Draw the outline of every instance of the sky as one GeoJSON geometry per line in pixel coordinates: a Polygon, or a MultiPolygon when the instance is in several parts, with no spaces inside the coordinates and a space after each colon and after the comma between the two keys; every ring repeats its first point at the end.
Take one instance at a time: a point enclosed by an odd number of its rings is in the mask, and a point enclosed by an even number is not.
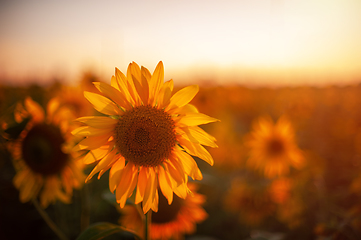
{"type": "Polygon", "coordinates": [[[188,0],[101,1],[69,0],[60,1],[50,0],[0,0],[0,78],[7,83],[20,84],[36,81],[39,85],[55,78],[70,84],[77,82],[85,71],[91,71],[108,82],[114,73],[115,66],[125,72],[129,63],[133,61],[147,68],[152,72],[159,61],[163,61],[165,69],[165,80],[173,79],[175,83],[212,82],[219,84],[235,83],[253,85],[290,85],[353,84],[361,82],[361,1],[357,0],[234,0],[212,1],[188,0]]]}

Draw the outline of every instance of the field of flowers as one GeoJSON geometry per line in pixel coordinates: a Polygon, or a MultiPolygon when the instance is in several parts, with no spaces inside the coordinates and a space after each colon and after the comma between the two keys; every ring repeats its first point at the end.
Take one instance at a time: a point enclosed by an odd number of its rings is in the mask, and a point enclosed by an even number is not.
{"type": "MultiPolygon", "coordinates": [[[[178,197],[174,195],[174,203],[170,209],[165,197],[159,195],[159,215],[153,211],[153,231],[185,232],[173,239],[268,239],[272,240],[337,239],[361,239],[361,86],[296,87],[270,88],[250,88],[242,86],[200,86],[199,92],[191,102],[200,112],[219,120],[200,127],[216,139],[217,148],[206,147],[214,159],[213,166],[194,156],[203,177],[202,181],[189,179],[190,188],[194,194],[176,205],[178,197]],[[179,212],[178,222],[161,229],[155,225],[169,222],[179,212]]],[[[127,200],[125,208],[120,209],[115,197],[109,190],[109,171],[103,172],[100,178],[96,175],[85,184],[85,178],[94,169],[95,163],[80,167],[83,172],[66,181],[67,174],[62,175],[65,192],[73,192],[68,200],[64,195],[61,201],[39,196],[39,201],[31,200],[31,193],[22,193],[23,201],[16,186],[21,186],[20,176],[14,180],[18,168],[13,151],[16,147],[15,139],[19,139],[28,119],[22,115],[18,103],[23,103],[29,97],[49,114],[56,104],[50,101],[54,97],[76,117],[98,114],[84,97],[83,91],[98,91],[90,82],[99,80],[87,74],[79,86],[71,87],[58,83],[45,87],[34,85],[26,87],[0,86],[1,137],[0,142],[0,239],[60,239],[42,215],[49,217],[65,239],[75,239],[91,225],[103,222],[128,227],[132,232],[120,231],[103,239],[134,239],[133,232],[142,237],[141,220],[136,208],[127,200]]],[[[34,185],[29,191],[40,192],[34,185]]],[[[68,116],[68,111],[62,114],[68,116]]]]}

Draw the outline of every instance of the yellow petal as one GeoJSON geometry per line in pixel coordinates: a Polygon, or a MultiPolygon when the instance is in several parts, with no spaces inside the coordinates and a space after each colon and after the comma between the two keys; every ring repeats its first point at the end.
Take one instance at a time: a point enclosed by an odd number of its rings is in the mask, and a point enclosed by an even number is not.
{"type": "Polygon", "coordinates": [[[109,115],[120,115],[120,109],[116,106],[114,102],[103,96],[95,93],[85,91],[84,94],[85,98],[93,105],[96,110],[104,114],[109,115]]]}
{"type": "Polygon", "coordinates": [[[195,126],[209,123],[219,121],[218,119],[213,118],[201,113],[188,113],[187,115],[175,118],[174,119],[178,125],[179,124],[181,126],[195,126]]]}
{"type": "Polygon", "coordinates": [[[138,181],[138,183],[136,193],[135,204],[137,204],[143,201],[145,191],[147,183],[148,177],[147,178],[148,174],[147,167],[142,167],[139,172],[138,181]]]}
{"type": "Polygon", "coordinates": [[[137,182],[138,171],[136,166],[132,163],[128,162],[124,169],[122,171],[119,183],[116,189],[116,197],[117,201],[120,205],[121,208],[123,208],[125,204],[126,200],[129,196],[129,193],[133,192],[134,189],[137,182]]]}
{"type": "Polygon", "coordinates": [[[130,101],[131,105],[134,105],[134,100],[130,94],[128,87],[128,80],[126,76],[117,68],[116,67],[115,75],[116,73],[116,78],[119,89],[124,95],[128,101],[129,103],[130,101]]]}
{"type": "Polygon", "coordinates": [[[84,117],[81,117],[76,119],[76,121],[78,121],[88,125],[89,126],[96,128],[111,128],[109,127],[114,126],[119,122],[117,121],[119,120],[108,117],[102,116],[88,116],[84,117]]]}
{"type": "Polygon", "coordinates": [[[176,186],[178,186],[184,182],[185,180],[183,167],[181,166],[179,166],[179,164],[175,159],[171,158],[170,157],[169,161],[164,163],[165,168],[173,180],[177,183],[176,186]]]}
{"type": "Polygon", "coordinates": [[[106,167],[111,163],[117,160],[116,157],[115,159],[116,150],[112,150],[107,156],[100,160],[100,161],[94,168],[88,176],[85,181],[86,182],[88,182],[93,176],[104,168],[106,167]]]}
{"type": "Polygon", "coordinates": [[[199,112],[197,108],[194,105],[190,104],[186,104],[186,105],[180,108],[175,108],[171,110],[168,111],[169,114],[182,115],[186,115],[190,113],[197,113],[199,112]]]}
{"type": "Polygon", "coordinates": [[[154,71],[149,84],[150,90],[150,104],[154,105],[156,102],[158,95],[159,92],[164,81],[164,67],[162,61],[160,61],[156,67],[154,71]]]}
{"type": "Polygon", "coordinates": [[[117,89],[105,83],[99,82],[93,82],[94,86],[108,98],[110,99],[120,106],[125,109],[130,109],[131,107],[131,106],[126,98],[124,94],[117,89]]]}
{"type": "Polygon", "coordinates": [[[97,159],[96,159],[92,152],[93,151],[89,151],[84,157],[82,160],[84,164],[91,164],[99,160],[97,159]]]}
{"type": "Polygon", "coordinates": [[[151,205],[151,209],[155,212],[159,212],[158,211],[159,197],[158,190],[156,190],[155,193],[155,195],[152,206],[151,205]]]}
{"type": "Polygon", "coordinates": [[[188,193],[187,183],[186,182],[182,184],[174,190],[174,193],[179,197],[185,199],[187,197],[188,193]]]}
{"type": "MultiPolygon", "coordinates": [[[[140,97],[144,105],[146,105],[148,104],[149,92],[149,88],[147,79],[142,75],[140,81],[138,79],[133,76],[134,84],[138,94],[140,97]]],[[[142,69],[144,69],[143,66],[142,69]]]]}
{"type": "Polygon", "coordinates": [[[197,126],[193,126],[195,127],[186,127],[182,128],[189,138],[189,139],[191,142],[195,142],[203,145],[208,146],[215,148],[218,147],[215,143],[216,139],[212,136],[199,127],[197,126]]]}
{"type": "MultiPolygon", "coordinates": [[[[96,149],[90,151],[92,156],[94,157],[96,161],[98,161],[102,159],[109,153],[111,148],[110,147],[109,145],[105,145],[107,146],[102,146],[96,149]]],[[[83,162],[87,164],[89,163],[83,162]]]]}
{"type": "Polygon", "coordinates": [[[177,139],[181,146],[190,154],[194,156],[196,156],[202,159],[212,166],[214,163],[214,161],[212,157],[206,149],[199,144],[195,143],[191,143],[190,141],[186,139],[182,136],[178,136],[178,138],[177,139]]]}
{"type": "Polygon", "coordinates": [[[25,100],[24,105],[25,103],[25,107],[28,112],[32,117],[33,121],[38,122],[40,122],[44,121],[45,117],[43,116],[45,116],[43,108],[37,103],[34,101],[29,97],[28,96],[25,100]]]}
{"type": "Polygon", "coordinates": [[[48,102],[47,107],[47,119],[51,122],[53,118],[54,114],[59,107],[60,102],[59,101],[57,98],[53,98],[48,102]]]}
{"type": "Polygon", "coordinates": [[[159,171],[158,175],[159,183],[160,188],[164,196],[167,198],[169,206],[171,204],[173,200],[173,196],[172,183],[169,176],[166,172],[163,167],[159,167],[159,171]]]}
{"type": "Polygon", "coordinates": [[[181,150],[177,148],[176,147],[175,151],[179,159],[183,165],[185,173],[189,176],[194,180],[202,180],[203,177],[201,172],[198,167],[197,164],[193,158],[189,155],[181,150]]]}
{"type": "Polygon", "coordinates": [[[83,126],[75,129],[70,133],[75,136],[96,136],[105,135],[113,132],[113,127],[109,128],[102,128],[104,129],[95,128],[87,126],[83,126]]]}
{"type": "Polygon", "coordinates": [[[78,151],[87,149],[89,150],[93,150],[98,148],[101,146],[106,144],[111,135],[112,134],[108,134],[104,135],[96,136],[91,136],[84,139],[77,144],[72,150],[73,151],[78,151]]]}
{"type": "Polygon", "coordinates": [[[124,157],[120,156],[120,157],[113,165],[109,173],[109,188],[112,193],[113,193],[116,188],[119,184],[121,175],[121,171],[124,169],[125,165],[125,161],[124,157]]]}
{"type": "Polygon", "coordinates": [[[151,207],[153,203],[154,199],[157,189],[157,178],[153,168],[149,168],[149,172],[146,189],[145,190],[143,201],[143,212],[146,213],[148,212],[151,207]]]}
{"type": "Polygon", "coordinates": [[[198,93],[199,89],[198,85],[191,85],[180,90],[173,95],[170,100],[170,104],[167,106],[166,111],[168,111],[174,108],[178,108],[183,106],[189,103],[195,96],[198,93]]]}
{"type": "Polygon", "coordinates": [[[128,79],[127,83],[127,87],[129,92],[131,96],[134,100],[135,104],[138,105],[140,104],[140,99],[138,94],[135,88],[134,81],[138,81],[136,79],[132,79],[134,75],[137,79],[141,77],[140,67],[134,62],[133,62],[129,64],[127,71],[127,79],[128,79]]]}
{"type": "Polygon", "coordinates": [[[170,81],[165,82],[162,86],[159,93],[158,98],[158,108],[162,109],[166,106],[169,105],[171,96],[173,89],[173,80],[168,80],[170,81]]]}
{"type": "Polygon", "coordinates": [[[113,75],[111,78],[111,86],[116,89],[120,91],[121,91],[118,84],[116,77],[113,75]]]}

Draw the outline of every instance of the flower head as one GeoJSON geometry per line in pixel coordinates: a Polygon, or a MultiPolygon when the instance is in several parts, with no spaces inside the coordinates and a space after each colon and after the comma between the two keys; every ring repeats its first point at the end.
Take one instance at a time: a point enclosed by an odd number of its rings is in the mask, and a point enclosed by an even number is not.
{"type": "Polygon", "coordinates": [[[304,157],[302,152],[296,144],[295,139],[294,132],[290,122],[285,117],[281,117],[275,125],[269,118],[262,118],[254,124],[253,130],[249,136],[246,145],[249,149],[249,158],[247,161],[247,166],[253,169],[259,170],[264,173],[265,176],[270,178],[287,174],[291,167],[299,168],[303,165],[304,157]]]}
{"type": "Polygon", "coordinates": [[[65,203],[69,202],[72,196],[73,189],[81,187],[85,177],[82,172],[83,164],[75,160],[70,150],[74,146],[72,136],[70,135],[71,125],[69,124],[73,116],[71,112],[66,108],[61,108],[59,101],[55,98],[49,101],[46,114],[40,105],[29,97],[25,99],[24,105],[18,104],[14,112],[15,120],[19,123],[27,119],[26,125],[17,139],[9,143],[9,148],[12,154],[16,174],[13,180],[15,186],[20,192],[20,202],[26,202],[39,196],[42,207],[46,207],[51,203],[58,199],[65,203]]]}
{"type": "MultiPolygon", "coordinates": [[[[205,201],[205,196],[196,192],[197,188],[195,184],[188,183],[189,188],[193,191],[193,196],[188,195],[184,200],[176,195],[173,201],[169,206],[166,198],[161,193],[159,196],[159,207],[158,212],[153,212],[151,216],[150,233],[150,239],[182,239],[183,234],[191,234],[195,232],[197,223],[204,221],[208,215],[202,207],[202,205],[205,201]]],[[[139,214],[133,205],[122,210],[123,215],[120,219],[120,224],[129,229],[139,232],[139,235],[143,235],[144,228],[139,214]]]]}
{"type": "Polygon", "coordinates": [[[147,212],[150,208],[157,212],[159,199],[158,190],[158,185],[170,204],[173,199],[173,193],[176,188],[182,198],[185,198],[188,192],[187,183],[188,176],[198,180],[202,179],[202,175],[195,161],[190,155],[198,157],[213,165],[213,158],[202,145],[216,147],[215,139],[197,125],[218,121],[217,120],[201,113],[189,103],[197,93],[199,88],[195,85],[186,87],[172,95],[173,87],[173,80],[164,82],[164,71],[162,62],[159,62],[152,75],[145,67],[140,67],[134,62],[129,65],[126,76],[116,68],[115,75],[111,79],[111,85],[99,82],[93,83],[100,93],[84,92],[85,97],[93,104],[95,109],[106,116],[92,116],[84,117],[77,119],[85,125],[73,131],[73,135],[85,137],[73,150],[89,150],[83,161],[88,164],[97,162],[97,164],[89,175],[87,181],[99,172],[99,177],[110,168],[109,181],[110,192],[116,191],[116,200],[123,208],[127,199],[136,188],[135,203],[143,202],[143,211],[147,212]]]}

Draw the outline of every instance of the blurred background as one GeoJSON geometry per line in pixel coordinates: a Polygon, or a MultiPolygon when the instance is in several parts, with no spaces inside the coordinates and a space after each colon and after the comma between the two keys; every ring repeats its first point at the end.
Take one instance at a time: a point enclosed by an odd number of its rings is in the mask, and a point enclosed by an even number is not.
{"type": "MultiPolygon", "coordinates": [[[[44,107],[52,96],[63,95],[87,113],[91,107],[82,101],[82,91],[92,89],[91,81],[109,82],[116,66],[124,73],[132,60],[152,71],[160,60],[164,62],[166,80],[173,79],[177,89],[190,84],[198,84],[201,90],[192,102],[201,112],[222,120],[202,127],[216,138],[219,149],[209,149],[215,161],[213,168],[196,158],[204,177],[199,183],[198,192],[206,197],[204,208],[209,216],[198,225],[195,234],[186,235],[184,239],[301,239],[361,239],[361,233],[361,3],[357,0],[291,0],[163,1],[66,1],[20,1],[1,0],[0,6],[0,121],[10,118],[14,105],[29,95],[44,107]],[[304,165],[300,168],[292,168],[288,174],[275,178],[268,178],[246,167],[249,154],[247,139],[257,121],[266,116],[276,122],[283,116],[287,116],[294,132],[294,142],[304,154],[304,165]],[[77,94],[69,94],[69,88],[75,89],[77,94]]],[[[6,140],[1,136],[0,177],[0,235],[7,239],[22,239],[30,234],[41,239],[57,239],[30,203],[21,204],[18,199],[18,193],[11,183],[15,173],[5,144],[6,140]]],[[[80,220],[83,207],[88,209],[86,224],[101,222],[117,223],[120,215],[108,191],[108,177],[107,173],[98,181],[92,181],[81,190],[75,191],[72,205],[58,203],[47,208],[47,212],[70,239],[76,239],[84,225],[80,220]]]]}
{"type": "Polygon", "coordinates": [[[48,1],[38,0],[18,1],[2,0],[0,4],[0,79],[6,83],[25,83],[34,82],[44,84],[56,78],[67,83],[73,83],[78,80],[82,71],[89,70],[108,81],[113,73],[115,66],[124,71],[130,62],[134,61],[152,70],[161,59],[165,63],[166,79],[173,78],[177,84],[193,82],[206,79],[218,84],[236,83],[250,85],[258,85],[343,84],[355,83],[359,79],[361,63],[361,50],[359,44],[361,40],[361,3],[357,0],[323,0],[311,1],[291,0],[232,0],[207,2],[198,0],[170,1],[159,0],[147,1],[48,1]]]}

